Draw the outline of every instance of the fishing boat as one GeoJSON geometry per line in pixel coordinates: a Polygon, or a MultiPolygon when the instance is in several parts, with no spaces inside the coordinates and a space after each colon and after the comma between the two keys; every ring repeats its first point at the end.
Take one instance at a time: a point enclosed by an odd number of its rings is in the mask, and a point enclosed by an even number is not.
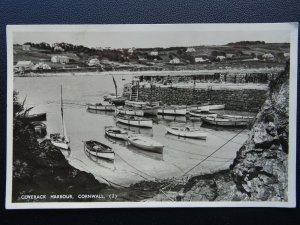
{"type": "Polygon", "coordinates": [[[104,96],[103,97],[104,101],[111,101],[111,100],[116,98],[123,97],[119,94],[116,94],[118,95],[112,93],[104,96]]]}
{"type": "Polygon", "coordinates": [[[139,107],[146,106],[150,103],[148,102],[138,101],[126,100],[125,103],[125,105],[133,107],[139,107]]]}
{"type": "Polygon", "coordinates": [[[110,126],[106,126],[108,127],[105,127],[105,134],[110,137],[124,140],[127,140],[128,132],[117,127],[110,126]]]}
{"type": "Polygon", "coordinates": [[[235,119],[243,119],[248,120],[252,120],[255,118],[252,116],[246,116],[232,115],[225,114],[221,116],[224,118],[235,119]]]}
{"type": "Polygon", "coordinates": [[[142,106],[140,109],[144,112],[144,116],[157,116],[158,112],[158,108],[160,107],[156,106],[150,106],[146,105],[148,106],[142,106]]]}
{"type": "Polygon", "coordinates": [[[201,118],[209,116],[212,117],[217,117],[218,114],[207,111],[197,110],[191,110],[189,113],[190,116],[195,117],[199,117],[201,118]]]}
{"type": "Polygon", "coordinates": [[[129,143],[134,146],[139,148],[142,149],[149,151],[161,153],[163,151],[163,147],[164,147],[162,144],[147,137],[146,137],[139,135],[132,135],[134,136],[129,136],[128,139],[129,143]]]}
{"type": "Polygon", "coordinates": [[[187,109],[185,108],[179,107],[175,107],[169,106],[171,107],[166,106],[158,109],[158,114],[162,114],[177,115],[186,115],[187,111],[187,109]]]}
{"type": "Polygon", "coordinates": [[[200,106],[200,110],[203,110],[203,107],[205,111],[206,110],[208,106],[208,110],[220,110],[225,109],[225,104],[217,104],[219,105],[215,104],[210,104],[208,105],[203,105],[202,108],[200,106]]]}
{"type": "Polygon", "coordinates": [[[90,154],[99,158],[101,158],[109,160],[114,160],[115,156],[115,152],[113,151],[111,147],[108,146],[97,141],[91,140],[89,141],[84,141],[84,150],[88,152],[90,154]]]}
{"type": "Polygon", "coordinates": [[[110,104],[106,105],[104,105],[100,103],[95,103],[97,104],[87,104],[87,109],[93,110],[106,111],[115,111],[115,105],[110,104]]]}
{"type": "Polygon", "coordinates": [[[153,124],[151,119],[148,119],[140,117],[133,116],[129,116],[123,115],[125,116],[119,115],[117,115],[116,118],[117,122],[119,122],[125,124],[134,126],[143,127],[152,128],[153,124]]]}
{"type": "Polygon", "coordinates": [[[204,132],[199,129],[197,129],[189,127],[166,127],[167,132],[174,135],[182,137],[192,138],[199,139],[206,139],[207,135],[208,134],[204,132]]]}
{"type": "Polygon", "coordinates": [[[26,120],[30,122],[39,121],[46,121],[47,119],[46,113],[39,113],[37,114],[31,114],[26,116],[26,120]]]}
{"type": "Polygon", "coordinates": [[[137,108],[128,107],[124,107],[120,106],[122,107],[117,107],[116,109],[116,113],[117,113],[125,115],[142,116],[144,116],[144,111],[137,108]]]}
{"type": "Polygon", "coordinates": [[[61,88],[61,115],[62,131],[63,132],[59,133],[50,134],[51,143],[55,146],[61,149],[66,150],[70,150],[70,142],[68,137],[66,128],[64,119],[63,108],[63,104],[62,89],[62,85],[61,88]]]}
{"type": "Polygon", "coordinates": [[[222,126],[235,127],[244,126],[248,126],[249,122],[249,120],[239,119],[220,118],[218,117],[204,117],[202,118],[201,118],[203,122],[212,125],[222,126]]]}

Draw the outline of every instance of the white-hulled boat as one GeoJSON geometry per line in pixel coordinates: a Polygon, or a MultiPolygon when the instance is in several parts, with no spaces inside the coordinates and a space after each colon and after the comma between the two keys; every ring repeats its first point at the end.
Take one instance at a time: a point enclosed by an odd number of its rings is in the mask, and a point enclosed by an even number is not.
{"type": "Polygon", "coordinates": [[[140,109],[136,108],[124,107],[117,107],[116,109],[116,113],[122,114],[125,115],[142,116],[144,116],[144,111],[140,109]]]}
{"type": "Polygon", "coordinates": [[[158,113],[158,108],[160,107],[156,106],[143,106],[138,109],[140,109],[144,112],[144,116],[156,116],[158,113]]]}
{"type": "Polygon", "coordinates": [[[129,136],[128,139],[129,143],[136,147],[149,151],[161,153],[163,151],[163,147],[165,147],[160,143],[149,138],[143,136],[137,135],[133,135],[135,136],[129,136]]]}
{"type": "Polygon", "coordinates": [[[61,149],[66,150],[70,150],[70,142],[68,137],[66,128],[64,119],[63,108],[62,88],[62,86],[61,85],[61,117],[62,127],[62,131],[63,132],[59,133],[50,134],[51,143],[55,146],[61,149]]]}
{"type": "Polygon", "coordinates": [[[207,135],[208,134],[204,132],[199,129],[197,129],[189,127],[166,127],[167,132],[169,132],[169,133],[177,136],[191,138],[202,139],[206,139],[207,135]]]}
{"type": "MultiPolygon", "coordinates": [[[[225,104],[213,105],[214,104],[210,105],[207,105],[210,111],[211,110],[220,110],[225,109],[225,104]]],[[[205,107],[204,105],[203,107],[205,107]]]]}
{"type": "Polygon", "coordinates": [[[125,105],[133,107],[140,107],[145,106],[149,104],[149,102],[138,101],[126,100],[125,103],[125,105]]]}
{"type": "Polygon", "coordinates": [[[111,147],[108,146],[99,142],[92,140],[88,141],[84,141],[84,147],[85,151],[86,151],[92,155],[97,157],[110,160],[114,160],[115,156],[115,154],[111,147]]]}
{"type": "Polygon", "coordinates": [[[123,97],[119,94],[117,94],[117,95],[112,93],[104,96],[103,97],[104,101],[111,101],[113,99],[123,97]]]}
{"type": "Polygon", "coordinates": [[[243,119],[248,120],[252,120],[255,118],[252,116],[246,116],[232,115],[225,114],[221,116],[224,118],[235,119],[243,119]]]}
{"type": "Polygon", "coordinates": [[[243,126],[247,126],[249,124],[249,120],[241,119],[230,119],[226,118],[212,117],[204,117],[202,118],[201,118],[203,122],[208,124],[220,126],[229,126],[234,127],[243,126]]]}
{"type": "Polygon", "coordinates": [[[217,117],[218,114],[207,111],[197,110],[191,110],[189,113],[190,116],[195,117],[199,117],[201,118],[209,116],[212,117],[217,117]]]}
{"type": "Polygon", "coordinates": [[[105,127],[105,134],[110,137],[115,138],[121,139],[123,140],[127,140],[128,132],[126,132],[126,131],[119,128],[118,127],[108,126],[109,127],[105,127]]]}
{"type": "Polygon", "coordinates": [[[141,127],[152,128],[153,124],[152,120],[140,117],[132,116],[127,116],[117,115],[116,119],[117,121],[118,122],[129,125],[141,127]]]}
{"type": "Polygon", "coordinates": [[[158,109],[158,114],[162,114],[177,115],[186,115],[187,111],[187,109],[185,108],[179,107],[181,108],[175,107],[170,107],[166,106],[158,109]]]}
{"type": "Polygon", "coordinates": [[[104,111],[115,111],[115,105],[110,104],[104,105],[100,103],[95,103],[97,104],[87,104],[87,109],[93,110],[104,111]]]}

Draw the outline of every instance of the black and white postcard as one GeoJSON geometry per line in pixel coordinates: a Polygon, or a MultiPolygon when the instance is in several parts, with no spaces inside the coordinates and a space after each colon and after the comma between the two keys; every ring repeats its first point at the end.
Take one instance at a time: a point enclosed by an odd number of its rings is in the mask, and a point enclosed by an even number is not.
{"type": "Polygon", "coordinates": [[[275,24],[184,24],[100,25],[7,25],[7,168],[6,205],[7,209],[54,208],[113,208],[136,207],[295,207],[296,139],[297,65],[298,23],[279,23],[275,24]]]}

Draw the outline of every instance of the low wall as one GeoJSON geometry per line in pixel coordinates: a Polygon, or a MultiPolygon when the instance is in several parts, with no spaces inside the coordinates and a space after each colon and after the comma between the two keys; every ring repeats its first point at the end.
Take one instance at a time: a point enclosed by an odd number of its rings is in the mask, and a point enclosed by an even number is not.
{"type": "Polygon", "coordinates": [[[152,90],[149,88],[145,88],[141,87],[139,90],[139,99],[145,101],[161,101],[166,104],[173,104],[180,105],[201,103],[205,103],[209,101],[213,104],[225,104],[227,110],[232,110],[254,112],[258,112],[265,100],[267,91],[265,90],[255,90],[251,89],[235,90],[228,89],[222,90],[194,89],[196,90],[185,88],[171,88],[153,87],[152,90]]]}

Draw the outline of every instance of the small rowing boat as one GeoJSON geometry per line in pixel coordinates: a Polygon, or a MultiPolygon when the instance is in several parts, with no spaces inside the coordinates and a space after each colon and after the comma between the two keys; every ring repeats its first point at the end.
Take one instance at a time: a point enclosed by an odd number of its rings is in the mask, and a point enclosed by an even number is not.
{"type": "Polygon", "coordinates": [[[207,135],[207,133],[203,132],[199,129],[197,129],[189,127],[166,127],[167,132],[174,135],[182,137],[192,138],[199,139],[206,139],[207,135]]]}
{"type": "Polygon", "coordinates": [[[145,106],[149,104],[149,102],[137,101],[126,100],[125,103],[125,105],[133,107],[140,107],[145,106]]]}
{"type": "Polygon", "coordinates": [[[203,122],[211,125],[224,126],[232,127],[247,126],[249,125],[249,120],[239,119],[220,118],[218,118],[220,117],[205,117],[201,118],[203,122]]]}
{"type": "Polygon", "coordinates": [[[149,151],[161,153],[163,151],[163,147],[165,147],[160,143],[149,138],[143,136],[137,135],[133,135],[135,136],[129,136],[128,139],[129,143],[134,146],[139,148],[142,149],[149,151]]]}
{"type": "Polygon", "coordinates": [[[187,109],[185,108],[179,107],[175,107],[169,106],[171,107],[166,106],[158,109],[158,114],[162,114],[175,115],[186,115],[187,111],[187,109]]]}
{"type": "Polygon", "coordinates": [[[224,118],[235,119],[253,120],[255,118],[252,116],[246,116],[232,115],[225,114],[221,116],[224,118]]]}
{"type": "Polygon", "coordinates": [[[103,97],[104,101],[112,101],[110,100],[115,99],[121,97],[121,95],[119,94],[117,95],[112,93],[104,96],[103,97]]]}
{"type": "Polygon", "coordinates": [[[123,140],[127,140],[128,132],[126,132],[126,131],[119,128],[118,127],[108,126],[109,127],[105,127],[105,134],[110,137],[119,139],[123,140]]]}
{"type": "Polygon", "coordinates": [[[88,152],[90,154],[99,158],[107,159],[110,160],[114,160],[115,156],[115,152],[112,149],[112,148],[106,145],[96,141],[92,140],[88,141],[84,141],[84,150],[88,152]]]}
{"type": "Polygon", "coordinates": [[[197,110],[191,110],[189,113],[190,116],[195,117],[199,117],[201,118],[209,116],[212,117],[217,117],[218,114],[207,111],[197,110]]]}
{"type": "Polygon", "coordinates": [[[125,116],[119,115],[117,115],[116,118],[117,122],[134,126],[143,127],[152,128],[153,124],[151,119],[148,119],[140,117],[133,116],[129,116],[123,115],[125,116]]]}
{"type": "Polygon", "coordinates": [[[104,105],[100,103],[95,103],[97,104],[87,104],[87,109],[93,110],[104,111],[115,111],[115,105],[110,104],[106,105],[104,105]]]}
{"type": "Polygon", "coordinates": [[[120,106],[122,107],[117,107],[116,109],[116,113],[117,113],[125,115],[142,116],[144,116],[144,111],[136,108],[128,107],[124,107],[120,106]]]}

